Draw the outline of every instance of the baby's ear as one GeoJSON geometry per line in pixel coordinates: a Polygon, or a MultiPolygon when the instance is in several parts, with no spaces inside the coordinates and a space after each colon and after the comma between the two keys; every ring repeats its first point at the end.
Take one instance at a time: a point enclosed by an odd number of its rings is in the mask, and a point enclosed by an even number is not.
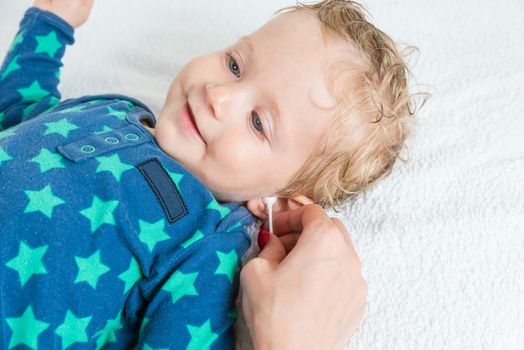
{"type": "MultiPolygon", "coordinates": [[[[277,197],[277,201],[273,206],[273,215],[289,210],[297,208],[307,204],[313,204],[314,202],[306,196],[299,194],[293,196],[288,198],[282,197],[277,197]]],[[[261,219],[265,221],[268,217],[268,212],[266,206],[263,202],[262,197],[257,199],[249,200],[246,202],[246,206],[251,213],[261,219]]]]}

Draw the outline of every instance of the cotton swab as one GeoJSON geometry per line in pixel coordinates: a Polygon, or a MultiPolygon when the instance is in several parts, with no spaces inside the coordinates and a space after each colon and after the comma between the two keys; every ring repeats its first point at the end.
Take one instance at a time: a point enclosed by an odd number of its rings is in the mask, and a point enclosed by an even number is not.
{"type": "Polygon", "coordinates": [[[272,207],[274,203],[276,203],[277,198],[273,196],[268,196],[270,197],[263,197],[263,201],[266,206],[267,210],[268,208],[269,225],[270,233],[274,234],[273,233],[272,211],[272,207]]]}

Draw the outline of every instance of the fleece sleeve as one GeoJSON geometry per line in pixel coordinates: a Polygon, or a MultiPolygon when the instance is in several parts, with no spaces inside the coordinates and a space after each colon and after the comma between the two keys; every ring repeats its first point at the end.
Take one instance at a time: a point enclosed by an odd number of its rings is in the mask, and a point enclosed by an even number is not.
{"type": "Polygon", "coordinates": [[[56,106],[60,100],[60,94],[58,90],[61,62],[66,45],[74,43],[74,29],[66,22],[54,14],[33,7],[27,10],[21,22],[16,36],[6,56],[0,69],[0,131],[4,130],[36,116],[56,106]]]}

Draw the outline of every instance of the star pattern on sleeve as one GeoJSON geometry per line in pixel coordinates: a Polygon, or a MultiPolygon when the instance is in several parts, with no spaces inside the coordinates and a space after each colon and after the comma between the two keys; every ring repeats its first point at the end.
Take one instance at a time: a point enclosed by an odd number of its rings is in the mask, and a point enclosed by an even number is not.
{"type": "Polygon", "coordinates": [[[25,208],[24,213],[36,212],[40,212],[46,216],[51,219],[54,208],[57,206],[65,203],[66,202],[59,197],[54,195],[49,184],[40,190],[33,191],[29,190],[24,191],[26,195],[29,199],[29,202],[25,208]]]}
{"type": "Polygon", "coordinates": [[[110,268],[101,262],[101,258],[100,249],[93,254],[87,258],[77,257],[75,255],[75,260],[77,264],[78,268],[78,273],[74,283],[86,282],[95,290],[100,276],[110,271],[110,268]]]}
{"type": "Polygon", "coordinates": [[[112,115],[121,120],[125,120],[127,113],[123,111],[119,111],[115,110],[111,107],[108,107],[108,111],[109,111],[108,115],[112,115]]]}
{"type": "Polygon", "coordinates": [[[111,173],[119,183],[123,173],[129,170],[135,169],[136,168],[128,164],[122,162],[118,154],[115,154],[111,156],[100,156],[95,159],[100,163],[96,170],[96,173],[104,172],[106,171],[111,173]]]}
{"type": "Polygon", "coordinates": [[[44,134],[44,135],[48,135],[56,133],[61,135],[67,138],[70,131],[77,129],[78,129],[78,126],[69,122],[69,121],[65,118],[58,121],[45,123],[44,124],[47,128],[47,129],[44,134]]]}
{"type": "Polygon", "coordinates": [[[71,345],[75,343],[85,343],[89,341],[87,333],[87,328],[92,318],[92,316],[81,318],[76,317],[72,311],[67,310],[64,322],[56,328],[55,332],[62,340],[62,349],[66,349],[71,345]]]}
{"type": "Polygon", "coordinates": [[[124,282],[124,294],[128,292],[135,283],[143,277],[140,267],[135,258],[131,257],[129,268],[124,272],[117,276],[120,279],[124,282]]]}
{"type": "Polygon", "coordinates": [[[139,221],[140,230],[139,235],[139,240],[145,244],[152,253],[157,243],[170,239],[170,236],[164,232],[164,220],[162,219],[154,223],[150,223],[146,221],[140,220],[139,221]]]}
{"type": "Polygon", "coordinates": [[[95,334],[95,337],[97,337],[96,344],[96,350],[101,349],[104,345],[108,343],[117,341],[116,331],[122,328],[123,326],[120,320],[121,316],[121,310],[116,317],[107,321],[103,329],[102,329],[95,334]]]}
{"type": "Polygon", "coordinates": [[[47,53],[51,58],[55,56],[57,51],[63,46],[58,39],[56,32],[53,30],[46,35],[39,36],[35,36],[35,40],[37,41],[37,46],[34,53],[47,53]]]}
{"type": "Polygon", "coordinates": [[[28,161],[39,165],[40,171],[41,173],[45,173],[47,171],[52,169],[65,168],[65,166],[62,161],[62,157],[58,154],[44,148],[42,148],[39,154],[33,158],[28,161]]]}
{"type": "Polygon", "coordinates": [[[169,279],[161,289],[164,290],[171,294],[173,304],[177,302],[180,299],[185,296],[198,296],[198,293],[196,289],[194,284],[199,274],[198,272],[188,273],[184,273],[180,271],[175,271],[169,279]]]}
{"type": "Polygon", "coordinates": [[[195,326],[189,324],[186,326],[190,334],[191,338],[186,350],[204,350],[209,349],[214,342],[218,337],[216,333],[212,331],[211,326],[210,320],[206,320],[201,326],[195,326]]]}
{"type": "Polygon", "coordinates": [[[50,324],[36,319],[31,304],[23,313],[20,317],[7,318],[6,321],[10,328],[13,334],[12,335],[9,344],[9,349],[18,345],[25,345],[33,349],[37,349],[38,336],[48,328],[50,324]]]}
{"type": "Polygon", "coordinates": [[[106,224],[115,225],[114,211],[120,202],[116,200],[112,200],[104,201],[95,195],[92,202],[91,206],[80,211],[81,214],[90,220],[91,228],[91,232],[94,233],[101,225],[106,224]]]}
{"type": "Polygon", "coordinates": [[[50,94],[50,92],[42,88],[39,82],[35,80],[28,86],[29,87],[17,89],[17,91],[22,97],[22,101],[38,102],[39,101],[50,94]]]}
{"type": "Polygon", "coordinates": [[[215,271],[215,274],[222,274],[226,275],[231,283],[233,283],[234,278],[236,274],[239,270],[238,263],[238,256],[234,249],[227,253],[219,251],[216,251],[219,259],[219,265],[215,271]]]}
{"type": "Polygon", "coordinates": [[[6,266],[14,270],[18,273],[22,288],[32,276],[38,274],[47,274],[48,272],[45,267],[42,260],[48,248],[48,245],[32,248],[27,244],[22,241],[19,248],[17,256],[6,263],[6,266]]]}

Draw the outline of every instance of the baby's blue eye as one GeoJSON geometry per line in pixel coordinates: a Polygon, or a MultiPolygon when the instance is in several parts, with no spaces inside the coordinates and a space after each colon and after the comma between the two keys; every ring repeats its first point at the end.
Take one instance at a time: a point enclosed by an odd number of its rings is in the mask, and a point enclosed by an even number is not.
{"type": "Polygon", "coordinates": [[[251,119],[253,126],[258,133],[264,134],[264,130],[263,125],[260,119],[260,118],[256,112],[253,112],[251,116],[251,119]]]}
{"type": "Polygon", "coordinates": [[[230,70],[235,76],[239,78],[240,76],[240,70],[236,60],[235,59],[231,54],[228,54],[229,59],[228,61],[228,65],[230,70]]]}

